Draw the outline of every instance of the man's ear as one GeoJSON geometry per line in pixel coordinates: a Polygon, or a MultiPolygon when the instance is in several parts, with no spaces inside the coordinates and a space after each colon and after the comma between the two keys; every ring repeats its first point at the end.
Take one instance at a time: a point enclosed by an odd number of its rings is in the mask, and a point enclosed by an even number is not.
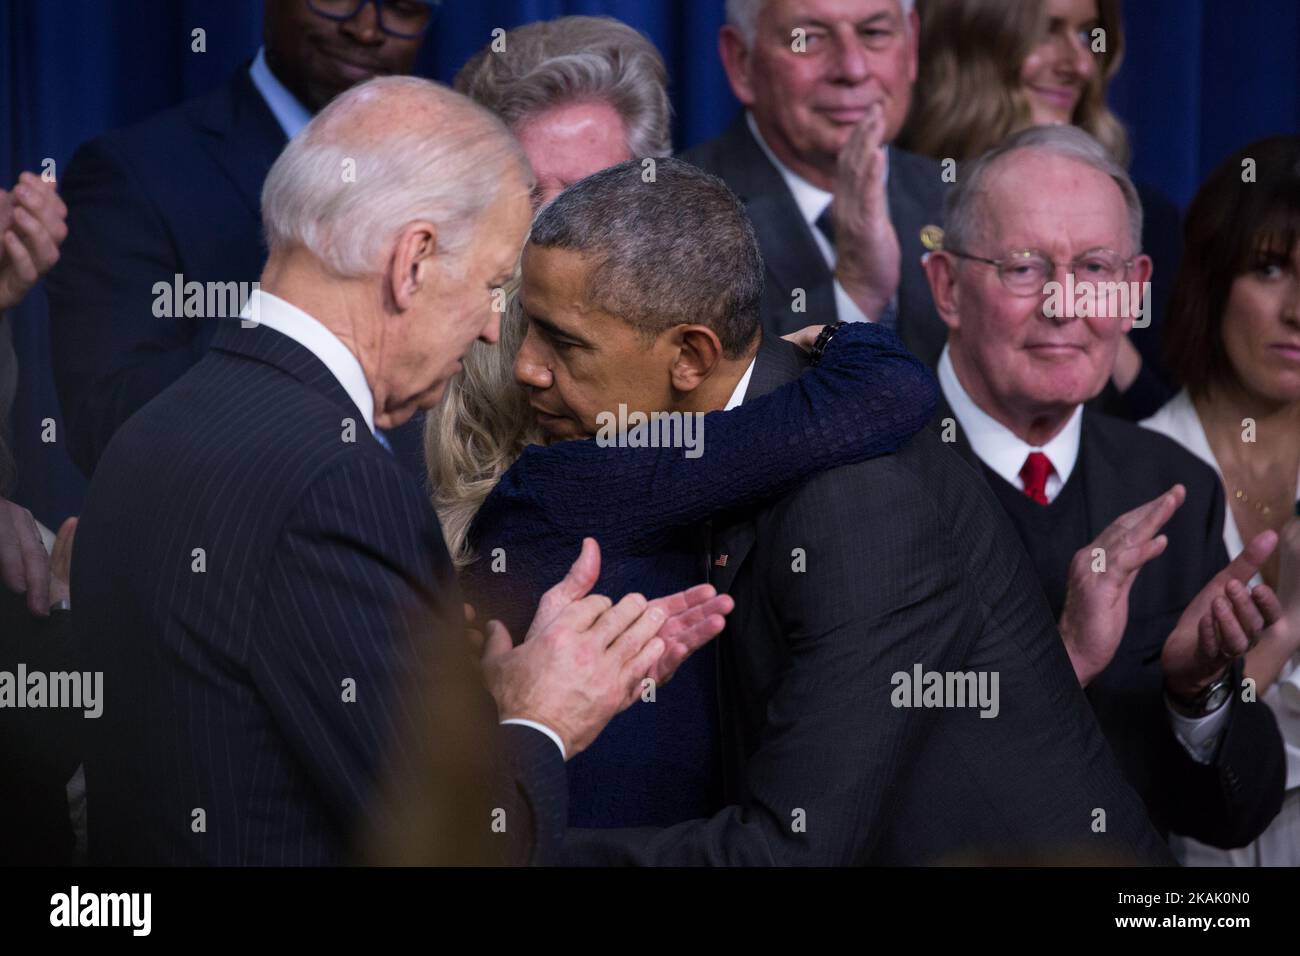
{"type": "Polygon", "coordinates": [[[400,312],[410,308],[415,294],[429,281],[437,252],[437,229],[430,221],[415,221],[405,226],[399,234],[390,263],[389,272],[389,289],[395,306],[400,312]]]}
{"type": "Polygon", "coordinates": [[[1122,329],[1126,333],[1131,330],[1135,321],[1141,314],[1141,310],[1149,305],[1148,297],[1144,294],[1153,272],[1153,262],[1150,256],[1143,254],[1135,257],[1131,282],[1135,282],[1139,291],[1137,301],[1130,302],[1130,313],[1123,318],[1122,329]]]}
{"type": "Polygon", "coordinates": [[[752,62],[751,53],[739,31],[730,24],[724,24],[720,30],[718,39],[719,53],[733,93],[743,106],[750,108],[755,100],[750,75],[752,62]]]}
{"type": "Polygon", "coordinates": [[[719,338],[713,330],[703,325],[680,326],[669,333],[675,337],[677,352],[670,369],[671,388],[680,392],[691,392],[705,381],[723,358],[723,351],[719,338]]]}
{"type": "Polygon", "coordinates": [[[956,274],[957,264],[952,256],[939,251],[929,253],[923,259],[922,265],[931,288],[933,298],[938,314],[948,327],[955,330],[960,327],[956,274]]]}

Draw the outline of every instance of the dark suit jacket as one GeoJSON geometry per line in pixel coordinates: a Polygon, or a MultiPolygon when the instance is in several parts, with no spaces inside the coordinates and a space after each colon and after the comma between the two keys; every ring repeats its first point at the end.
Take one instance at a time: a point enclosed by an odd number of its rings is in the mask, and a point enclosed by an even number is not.
{"type": "MultiPolygon", "coordinates": [[[[94,720],[84,717],[84,710],[65,708],[13,709],[0,709],[0,817],[0,866],[21,865],[45,866],[70,865],[73,861],[74,837],[70,819],[66,787],[82,758],[83,729],[94,720]]],[[[28,672],[58,673],[84,670],[74,645],[69,611],[55,611],[47,618],[35,618],[27,609],[25,596],[13,594],[0,584],[0,670],[15,674],[19,663],[25,664],[28,672]]]]}
{"type": "MultiPolygon", "coordinates": [[[[463,642],[463,607],[435,515],[417,484],[373,438],[341,385],[311,353],[277,331],[230,322],[219,328],[207,356],[118,430],[95,473],[79,525],[72,584],[82,645],[104,677],[104,714],[94,725],[86,763],[92,861],[105,863],[326,864],[338,862],[370,808],[385,757],[434,774],[438,755],[411,754],[438,689],[425,683],[413,697],[400,696],[422,673],[437,642],[463,642]],[[359,424],[354,441],[344,439],[344,418],[359,424]],[[195,833],[196,810],[202,810],[206,831],[195,833]]],[[[505,777],[478,818],[488,827],[493,807],[505,808],[507,832],[526,856],[562,830],[567,810],[564,766],[555,744],[532,728],[494,726],[494,707],[480,687],[481,707],[459,716],[456,730],[473,735],[476,717],[486,721],[484,749],[496,738],[508,744],[505,777]]]]}
{"type": "MultiPolygon", "coordinates": [[[[1167,863],[1169,855],[1117,765],[1077,683],[1022,548],[982,482],[929,431],[893,454],[821,473],[778,501],[715,533],[711,577],[737,601],[725,633],[717,639],[729,806],[714,817],[656,831],[569,831],[565,845],[571,859],[587,862],[683,863],[924,864],[957,859],[1051,861],[1103,858],[1167,863]],[[903,708],[893,704],[895,673],[911,675],[918,664],[926,671],[998,673],[1000,711],[984,719],[975,708],[903,708]],[[1105,832],[1093,832],[1098,809],[1104,811],[1105,832]]],[[[786,343],[764,342],[746,398],[759,396],[798,375],[807,357],[786,343]]]]}
{"type": "MultiPolygon", "coordinates": [[[[1220,847],[1241,846],[1258,836],[1279,812],[1286,782],[1283,744],[1271,710],[1261,702],[1245,703],[1235,694],[1214,761],[1206,766],[1194,761],[1174,736],[1163,699],[1162,645],[1186,607],[1207,582],[1228,563],[1222,539],[1224,513],[1223,492],[1215,472],[1170,439],[1130,423],[1085,408],[1078,461],[1087,503],[1088,539],[1072,543],[1076,550],[1090,544],[1115,518],[1151,500],[1181,482],[1187,489],[1186,500],[1161,531],[1170,541],[1164,553],[1141,570],[1130,591],[1128,625],[1113,661],[1087,688],[1087,696],[1126,775],[1143,798],[1157,827],[1166,834],[1171,830],[1220,847]]],[[[979,470],[978,458],[957,425],[955,448],[979,470]]],[[[953,414],[945,401],[936,415],[936,427],[953,414]]]]}
{"type": "MultiPolygon", "coordinates": [[[[811,324],[831,322],[837,320],[832,274],[778,169],[770,162],[751,133],[742,113],[721,136],[683,152],[682,158],[721,178],[744,202],[754,226],[766,268],[761,313],[765,333],[774,338],[811,324]],[[806,313],[792,312],[792,293],[797,287],[806,290],[806,313]]],[[[918,235],[923,225],[942,223],[943,185],[938,164],[931,159],[890,146],[887,188],[891,219],[898,235],[902,258],[898,304],[897,333],[912,353],[934,368],[947,337],[947,329],[935,310],[929,286],[919,262],[924,251],[918,235]]]]}
{"type": "MultiPolygon", "coordinates": [[[[48,281],[53,369],[71,457],[89,478],[108,443],[121,424],[190,368],[205,353],[219,318],[154,316],[155,283],[172,284],[177,273],[187,282],[252,283],[258,281],[266,256],[260,213],[260,195],[265,176],[286,142],[285,134],[250,79],[247,67],[241,67],[228,82],[209,94],[160,113],[132,127],[105,134],[82,145],[68,166],[60,190],[68,206],[69,235],[48,281]]],[[[423,474],[418,421],[390,436],[399,459],[423,474]]]]}

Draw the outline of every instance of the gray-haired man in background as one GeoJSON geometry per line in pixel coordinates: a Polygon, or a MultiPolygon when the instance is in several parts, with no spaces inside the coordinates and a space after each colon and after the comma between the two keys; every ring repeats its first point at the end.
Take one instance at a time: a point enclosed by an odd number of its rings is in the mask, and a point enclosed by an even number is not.
{"type": "Polygon", "coordinates": [[[766,265],[762,318],[766,333],[779,336],[814,322],[871,320],[895,329],[911,351],[930,366],[936,362],[947,332],[935,312],[921,267],[921,227],[941,222],[943,179],[937,162],[890,146],[905,122],[917,73],[918,22],[913,0],[726,0],[727,21],[719,36],[720,54],[732,88],[745,110],[720,137],[686,151],[683,158],[722,178],[748,206],[766,265]]]}

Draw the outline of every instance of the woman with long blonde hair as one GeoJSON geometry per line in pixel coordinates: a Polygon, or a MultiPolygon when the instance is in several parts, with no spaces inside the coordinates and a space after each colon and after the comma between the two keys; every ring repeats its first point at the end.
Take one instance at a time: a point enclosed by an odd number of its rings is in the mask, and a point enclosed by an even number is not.
{"type": "Polygon", "coordinates": [[[1028,126],[1067,123],[1081,127],[1104,145],[1120,165],[1127,165],[1129,151],[1125,129],[1106,104],[1106,92],[1122,61],[1124,42],[1118,0],[920,0],[919,72],[908,121],[900,135],[899,146],[937,158],[972,159],[999,144],[1010,134],[1028,126]]]}

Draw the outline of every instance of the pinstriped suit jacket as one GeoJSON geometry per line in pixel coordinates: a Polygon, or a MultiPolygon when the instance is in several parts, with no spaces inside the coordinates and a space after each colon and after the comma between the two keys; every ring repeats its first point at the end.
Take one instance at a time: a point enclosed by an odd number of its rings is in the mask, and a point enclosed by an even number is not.
{"type": "MultiPolygon", "coordinates": [[[[104,671],[104,714],[94,725],[86,762],[92,862],[136,864],[329,864],[347,859],[350,840],[368,816],[377,783],[390,759],[427,771],[436,766],[412,729],[437,709],[436,687],[410,696],[399,692],[430,669],[436,650],[462,641],[462,605],[435,516],[422,490],[373,437],[343,388],[311,352],[274,330],[230,322],[218,329],[208,355],[119,429],[99,464],[81,517],[73,570],[79,637],[94,668],[104,671]]],[[[448,735],[484,728],[484,752],[494,752],[490,804],[465,825],[490,827],[491,806],[506,809],[507,830],[524,859],[559,835],[566,816],[564,767],[554,743],[527,727],[496,728],[489,696],[475,689],[471,711],[448,735]]]]}

